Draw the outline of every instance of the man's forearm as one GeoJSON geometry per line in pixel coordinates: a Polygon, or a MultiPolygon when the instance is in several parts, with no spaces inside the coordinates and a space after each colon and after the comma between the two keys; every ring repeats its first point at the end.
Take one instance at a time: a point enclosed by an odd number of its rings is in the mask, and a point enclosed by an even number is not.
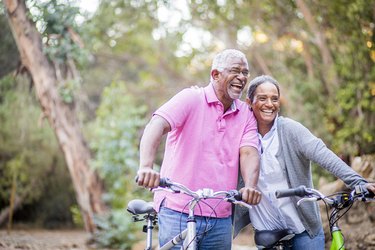
{"type": "Polygon", "coordinates": [[[146,127],[140,143],[140,162],[139,169],[137,173],[138,181],[138,185],[150,188],[154,188],[158,186],[160,177],[158,172],[153,170],[154,161],[156,156],[157,150],[160,144],[161,139],[164,133],[168,132],[170,129],[169,123],[162,117],[154,116],[151,120],[146,127]]]}
{"type": "Polygon", "coordinates": [[[164,133],[164,127],[162,122],[155,119],[152,119],[146,127],[142,136],[140,144],[140,168],[152,168],[153,166],[157,151],[161,141],[161,139],[164,133]]]}

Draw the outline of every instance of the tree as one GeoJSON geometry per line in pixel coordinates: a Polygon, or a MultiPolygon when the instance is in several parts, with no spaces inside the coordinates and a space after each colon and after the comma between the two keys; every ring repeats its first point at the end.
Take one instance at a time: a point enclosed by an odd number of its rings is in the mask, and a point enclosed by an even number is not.
{"type": "Polygon", "coordinates": [[[0,71],[0,78],[4,77],[7,74],[17,68],[17,66],[19,62],[19,57],[16,45],[15,44],[13,37],[8,25],[7,24],[7,20],[5,16],[5,15],[0,13],[0,27],[2,27],[0,30],[0,66],[1,64],[0,71]],[[13,58],[10,61],[9,58],[13,58]]]}
{"type": "Polygon", "coordinates": [[[106,190],[105,201],[111,206],[111,211],[104,216],[96,217],[98,229],[95,235],[95,239],[98,244],[103,247],[109,247],[119,249],[129,249],[138,239],[136,232],[140,230],[129,214],[124,212],[129,201],[135,197],[138,199],[143,197],[147,200],[151,199],[149,190],[140,188],[135,185],[134,178],[138,169],[139,130],[144,127],[146,121],[144,118],[146,108],[139,98],[135,98],[127,89],[125,82],[118,82],[114,81],[111,85],[106,87],[103,92],[101,103],[96,112],[96,119],[89,127],[90,135],[87,136],[90,140],[90,145],[95,154],[92,166],[96,168],[100,176],[105,182],[106,190]]]}
{"type": "MultiPolygon", "coordinates": [[[[85,229],[89,232],[93,232],[95,228],[94,220],[93,219],[95,214],[101,214],[107,209],[102,201],[103,187],[97,173],[90,168],[89,163],[91,158],[89,149],[81,132],[79,122],[75,110],[75,106],[74,99],[64,98],[61,86],[70,82],[77,80],[78,75],[73,60],[67,56],[63,62],[57,62],[49,59],[43,52],[44,47],[42,43],[41,35],[36,29],[35,24],[28,18],[29,13],[24,0],[5,0],[4,2],[10,26],[20,54],[22,64],[29,73],[35,86],[36,94],[41,106],[44,115],[48,120],[54,131],[65,157],[66,162],[71,176],[77,199],[85,224],[85,229]]],[[[70,27],[66,27],[66,34],[70,27]]]]}
{"type": "Polygon", "coordinates": [[[374,91],[375,72],[374,33],[374,1],[355,0],[351,1],[308,1],[301,0],[287,1],[238,1],[234,4],[227,1],[191,1],[190,6],[192,18],[188,21],[214,34],[218,42],[224,41],[225,45],[232,44],[242,50],[247,54],[252,67],[252,75],[271,74],[281,83],[283,97],[287,97],[283,103],[283,111],[303,122],[322,138],[339,154],[351,156],[375,153],[375,135],[374,91]],[[247,31],[246,39],[238,40],[241,31],[247,31]],[[225,41],[224,37],[232,42],[225,41]]]}
{"type": "Polygon", "coordinates": [[[33,91],[29,86],[27,77],[18,76],[16,79],[11,74],[0,79],[0,195],[0,226],[8,222],[8,229],[12,224],[12,212],[16,215],[16,211],[22,212],[26,210],[30,220],[40,222],[47,226],[56,225],[57,219],[66,218],[70,223],[70,205],[76,204],[74,192],[64,159],[53,131],[46,120],[39,120],[41,110],[33,91]],[[33,204],[37,204],[35,210],[33,204]],[[56,205],[51,208],[51,204],[56,205]]]}

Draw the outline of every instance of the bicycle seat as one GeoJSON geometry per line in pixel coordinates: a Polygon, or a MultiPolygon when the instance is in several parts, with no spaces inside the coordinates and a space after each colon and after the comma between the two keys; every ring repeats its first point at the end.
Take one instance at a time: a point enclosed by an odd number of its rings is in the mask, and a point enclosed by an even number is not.
{"type": "Polygon", "coordinates": [[[156,212],[153,208],[153,203],[151,202],[147,202],[143,200],[137,199],[133,199],[135,200],[131,200],[128,204],[127,211],[135,215],[140,214],[147,214],[156,213],[156,212]]]}
{"type": "Polygon", "coordinates": [[[283,229],[281,230],[269,230],[255,231],[255,235],[254,237],[256,246],[260,249],[267,248],[271,248],[275,246],[278,242],[287,241],[294,237],[294,233],[288,229],[283,229]]]}

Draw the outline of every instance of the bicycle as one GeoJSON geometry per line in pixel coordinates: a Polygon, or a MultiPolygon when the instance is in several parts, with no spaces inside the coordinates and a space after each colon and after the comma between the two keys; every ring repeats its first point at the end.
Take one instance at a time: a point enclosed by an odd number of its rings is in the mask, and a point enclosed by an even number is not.
{"type": "Polygon", "coordinates": [[[291,230],[287,229],[280,229],[275,230],[267,230],[255,231],[254,236],[254,242],[258,249],[271,250],[281,250],[287,247],[291,247],[291,240],[295,235],[291,230]]]}
{"type": "MultiPolygon", "coordinates": [[[[192,198],[188,204],[188,214],[187,227],[181,232],[168,242],[159,248],[161,250],[167,250],[182,242],[182,249],[197,250],[197,223],[195,219],[194,209],[200,201],[207,199],[220,199],[224,201],[245,206],[251,209],[251,206],[246,203],[241,201],[241,195],[238,190],[222,191],[218,191],[214,192],[212,189],[206,188],[200,189],[194,192],[182,184],[174,182],[166,178],[161,178],[160,181],[159,188],[152,190],[154,191],[163,190],[167,190],[174,193],[183,193],[192,197],[192,198]]],[[[140,199],[130,200],[128,204],[127,211],[133,215],[134,222],[142,221],[146,221],[146,223],[143,227],[143,232],[147,233],[146,244],[146,250],[152,250],[152,232],[157,222],[157,212],[153,209],[152,202],[148,202],[140,199]]]]}
{"type": "MultiPolygon", "coordinates": [[[[345,238],[337,222],[350,210],[355,201],[360,201],[367,202],[374,201],[374,194],[370,193],[363,185],[358,185],[350,192],[341,192],[326,196],[315,189],[302,186],[296,188],[283,190],[279,190],[275,192],[276,198],[295,196],[303,197],[296,203],[298,207],[302,202],[313,201],[317,201],[322,200],[326,206],[327,217],[329,222],[329,227],[332,239],[330,247],[330,250],[345,250],[345,238]],[[327,213],[331,210],[330,214],[327,213]]],[[[255,233],[255,242],[258,248],[265,249],[283,249],[290,246],[290,240],[295,235],[287,229],[284,230],[266,231],[259,231],[255,233]]]]}

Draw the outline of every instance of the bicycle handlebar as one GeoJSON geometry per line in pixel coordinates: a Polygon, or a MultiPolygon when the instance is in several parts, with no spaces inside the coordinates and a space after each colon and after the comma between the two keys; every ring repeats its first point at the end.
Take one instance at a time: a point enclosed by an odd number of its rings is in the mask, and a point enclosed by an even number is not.
{"type": "Polygon", "coordinates": [[[172,182],[167,178],[160,178],[159,185],[159,187],[164,187],[162,188],[166,187],[170,187],[172,184],[172,182]]]}
{"type": "Polygon", "coordinates": [[[288,197],[293,196],[298,196],[303,197],[297,201],[297,206],[300,206],[301,203],[309,201],[316,201],[321,200],[325,202],[326,206],[327,213],[327,217],[329,222],[329,227],[332,233],[335,226],[337,227],[337,223],[340,218],[350,209],[355,201],[361,201],[366,202],[371,201],[375,201],[374,194],[368,191],[364,185],[358,185],[350,192],[341,192],[326,196],[315,189],[302,186],[295,188],[284,190],[277,190],[275,193],[276,198],[288,197]],[[328,214],[328,210],[330,207],[332,210],[329,216],[328,214]]]}
{"type": "Polygon", "coordinates": [[[344,203],[353,202],[357,200],[366,201],[374,201],[374,194],[370,192],[362,185],[357,185],[343,200],[342,198],[343,194],[337,194],[334,198],[330,198],[324,195],[317,190],[312,188],[307,188],[304,186],[300,186],[296,188],[289,189],[283,190],[277,190],[275,193],[276,198],[280,198],[294,196],[304,197],[298,201],[297,205],[303,202],[308,201],[324,200],[326,202],[330,205],[334,206],[338,206],[344,203]]]}
{"type": "Polygon", "coordinates": [[[241,193],[237,190],[222,191],[218,191],[214,192],[212,189],[206,188],[200,189],[194,192],[184,185],[176,182],[174,182],[167,178],[160,178],[159,184],[159,188],[154,189],[153,191],[157,191],[161,189],[163,190],[167,189],[169,191],[176,193],[183,193],[188,195],[192,197],[197,200],[222,197],[225,200],[232,203],[242,205],[251,208],[250,205],[242,201],[242,197],[241,193]]]}
{"type": "Polygon", "coordinates": [[[305,186],[298,186],[300,187],[290,189],[282,190],[278,190],[275,192],[276,198],[280,198],[294,196],[298,196],[302,197],[308,195],[309,193],[305,186]]]}

